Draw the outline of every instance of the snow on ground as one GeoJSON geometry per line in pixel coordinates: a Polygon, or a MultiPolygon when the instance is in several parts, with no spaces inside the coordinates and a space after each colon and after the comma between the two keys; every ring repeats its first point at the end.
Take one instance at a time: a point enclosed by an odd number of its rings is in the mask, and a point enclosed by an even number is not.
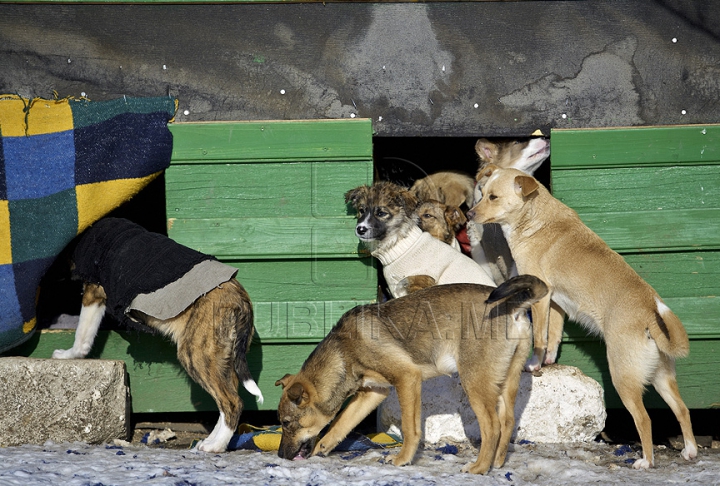
{"type": "Polygon", "coordinates": [[[701,449],[698,460],[686,463],[677,451],[665,447],[656,448],[656,468],[645,471],[633,470],[630,465],[638,455],[636,447],[608,445],[603,443],[547,445],[533,444],[513,445],[505,466],[484,476],[476,476],[459,472],[463,465],[475,459],[475,451],[467,447],[454,454],[428,447],[418,453],[413,466],[399,467],[384,463],[385,456],[397,452],[372,450],[361,454],[337,453],[325,458],[314,457],[304,461],[287,461],[270,452],[237,451],[221,454],[212,454],[142,445],[116,446],[69,443],[0,448],[0,485],[30,486],[35,485],[83,486],[118,485],[338,485],[547,485],[621,484],[646,485],[670,484],[707,485],[720,484],[720,449],[701,449]]]}

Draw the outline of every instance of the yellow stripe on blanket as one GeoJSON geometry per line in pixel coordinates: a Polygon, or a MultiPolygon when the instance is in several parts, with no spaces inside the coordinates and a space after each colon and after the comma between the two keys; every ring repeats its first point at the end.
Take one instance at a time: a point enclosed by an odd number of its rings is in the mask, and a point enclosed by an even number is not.
{"type": "Polygon", "coordinates": [[[7,200],[0,200],[0,265],[3,265],[12,263],[11,239],[10,226],[9,203],[7,200]]]}
{"type": "Polygon", "coordinates": [[[386,433],[380,432],[381,433],[368,434],[367,436],[370,440],[374,442],[382,445],[387,448],[392,447],[398,447],[402,446],[402,442],[386,433]]]}
{"type": "Polygon", "coordinates": [[[261,433],[253,437],[253,441],[256,446],[263,451],[278,451],[280,444],[282,435],[278,433],[261,433]]]}
{"type": "Polygon", "coordinates": [[[3,110],[0,110],[0,129],[3,137],[19,137],[73,130],[73,120],[71,108],[68,99],[56,100],[49,100],[37,98],[33,99],[16,98],[3,100],[3,110]],[[27,107],[32,107],[31,111],[27,107]]]}
{"type": "Polygon", "coordinates": [[[163,172],[158,172],[142,178],[126,179],[119,179],[89,184],[85,184],[76,186],[78,221],[78,234],[105,215],[134,196],[150,182],[163,172]]]}

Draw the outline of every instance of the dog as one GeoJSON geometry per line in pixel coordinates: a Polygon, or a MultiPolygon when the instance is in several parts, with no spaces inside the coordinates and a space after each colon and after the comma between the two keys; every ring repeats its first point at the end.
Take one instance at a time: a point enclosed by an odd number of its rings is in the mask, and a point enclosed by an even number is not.
{"type": "MultiPolygon", "coordinates": [[[[492,142],[486,138],[479,138],[474,146],[478,159],[478,168],[475,179],[474,188],[474,200],[472,206],[481,200],[482,194],[484,168],[491,164],[505,168],[515,168],[532,175],[550,155],[550,145],[547,139],[541,138],[519,139],[499,139],[492,142]]],[[[497,225],[478,225],[471,222],[467,225],[467,232],[470,245],[472,258],[481,264],[486,265],[496,284],[500,283],[510,277],[517,274],[509,249],[500,229],[497,225]]]]}
{"type": "MultiPolygon", "coordinates": [[[[550,154],[550,142],[544,138],[516,139],[498,139],[491,141],[485,138],[479,138],[474,147],[478,158],[478,169],[475,179],[474,205],[481,200],[483,187],[486,181],[485,168],[491,164],[503,168],[515,168],[532,176],[550,154]]],[[[481,225],[469,221],[466,226],[467,239],[469,240],[470,254],[473,259],[486,267],[497,285],[518,273],[509,247],[499,225],[494,223],[481,225]]],[[[547,348],[543,361],[539,361],[537,356],[533,355],[526,364],[526,371],[538,371],[543,364],[552,364],[556,362],[563,330],[565,317],[564,313],[555,302],[551,302],[550,322],[548,329],[551,345],[547,348]]]]}
{"type": "Polygon", "coordinates": [[[239,423],[244,404],[238,394],[239,382],[262,403],[263,395],[249,372],[246,355],[255,331],[252,304],[246,291],[234,277],[237,270],[210,257],[178,244],[163,235],[152,233],[126,219],[106,218],[94,224],[80,236],[72,256],[73,277],[84,280],[81,310],[73,347],[67,350],[55,350],[52,357],[56,359],[83,359],[90,350],[103,317],[106,311],[121,322],[168,336],[176,343],[178,360],[191,378],[213,397],[220,412],[219,420],[210,435],[196,446],[198,450],[209,452],[224,452],[239,423]]]}
{"type": "Polygon", "coordinates": [[[479,265],[470,258],[453,248],[422,231],[413,220],[413,212],[418,204],[416,197],[408,189],[387,181],[379,181],[370,186],[364,185],[348,191],[345,195],[345,200],[355,209],[358,221],[355,228],[356,235],[360,240],[383,265],[383,272],[389,291],[394,298],[408,294],[408,281],[412,287],[414,278],[418,276],[425,281],[428,276],[438,285],[450,283],[474,283],[495,286],[489,274],[479,265]]]}
{"type": "Polygon", "coordinates": [[[514,424],[514,404],[524,360],[530,349],[530,324],[527,314],[528,307],[546,294],[547,286],[535,276],[522,275],[496,288],[474,284],[455,284],[434,286],[384,303],[359,306],[347,312],[311,354],[296,375],[287,374],[275,383],[283,388],[278,410],[282,433],[278,456],[288,459],[304,459],[312,455],[327,455],[345,438],[345,436],[387,397],[391,386],[396,388],[401,408],[403,443],[401,451],[389,460],[397,466],[411,464],[421,439],[421,384],[425,379],[457,372],[477,418],[481,433],[481,445],[477,460],[463,467],[464,472],[484,474],[492,467],[501,467],[504,463],[514,424]],[[326,434],[316,443],[317,436],[331,420],[326,434]],[[345,401],[351,397],[349,404],[338,414],[345,401]]]}
{"type": "Polygon", "coordinates": [[[410,190],[419,201],[423,201],[434,200],[452,206],[469,208],[472,207],[474,199],[474,188],[475,184],[473,178],[466,174],[458,171],[441,171],[416,180],[413,184],[410,190]]]}
{"type": "Polygon", "coordinates": [[[650,468],[654,462],[650,420],[642,400],[645,385],[650,382],[676,415],[684,438],[683,458],[690,461],[698,455],[688,410],[679,393],[675,372],[675,359],[689,354],[689,340],[681,321],[663,302],[654,289],[596,234],[582,223],[576,212],[553,197],[535,178],[515,169],[505,169],[489,166],[484,174],[488,179],[483,189],[483,198],[467,215],[476,223],[497,223],[501,226],[520,272],[536,275],[548,285],[549,293],[532,306],[535,353],[541,355],[548,346],[547,336],[550,300],[556,302],[569,317],[592,333],[602,336],[606,343],[608,364],[613,383],[623,403],[633,417],[642,443],[643,457],[634,463],[634,468],[650,468]]]}
{"type": "Polygon", "coordinates": [[[465,214],[461,211],[459,207],[445,204],[436,200],[427,200],[418,204],[413,212],[412,217],[415,222],[421,230],[427,232],[432,236],[456,249],[461,251],[460,243],[456,237],[457,233],[465,226],[467,220],[465,214]]]}

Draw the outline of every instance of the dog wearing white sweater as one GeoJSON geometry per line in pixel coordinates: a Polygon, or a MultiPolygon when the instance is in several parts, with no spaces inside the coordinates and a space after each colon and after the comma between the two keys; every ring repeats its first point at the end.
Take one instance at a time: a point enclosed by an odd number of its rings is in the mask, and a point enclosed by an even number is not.
{"type": "Polygon", "coordinates": [[[413,219],[413,212],[418,204],[417,198],[407,189],[388,181],[379,181],[370,186],[364,185],[348,191],[345,195],[346,202],[355,209],[358,221],[355,229],[356,235],[370,251],[383,265],[383,273],[392,297],[400,297],[426,286],[454,283],[475,283],[494,287],[495,283],[488,272],[476,262],[450,246],[420,229],[413,219]]]}

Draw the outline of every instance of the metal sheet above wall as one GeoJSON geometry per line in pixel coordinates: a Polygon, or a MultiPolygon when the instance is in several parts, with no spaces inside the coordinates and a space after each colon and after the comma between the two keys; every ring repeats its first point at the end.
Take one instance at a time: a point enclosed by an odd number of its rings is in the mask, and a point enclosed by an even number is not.
{"type": "Polygon", "coordinates": [[[354,116],[372,118],[377,136],[425,136],[528,135],[537,129],[595,127],[708,123],[720,123],[720,11],[713,0],[670,0],[650,2],[620,0],[612,2],[550,1],[500,2],[241,4],[226,5],[66,5],[0,4],[0,92],[34,96],[84,96],[94,99],[169,94],[180,99],[179,121],[347,118],[354,116]]]}

